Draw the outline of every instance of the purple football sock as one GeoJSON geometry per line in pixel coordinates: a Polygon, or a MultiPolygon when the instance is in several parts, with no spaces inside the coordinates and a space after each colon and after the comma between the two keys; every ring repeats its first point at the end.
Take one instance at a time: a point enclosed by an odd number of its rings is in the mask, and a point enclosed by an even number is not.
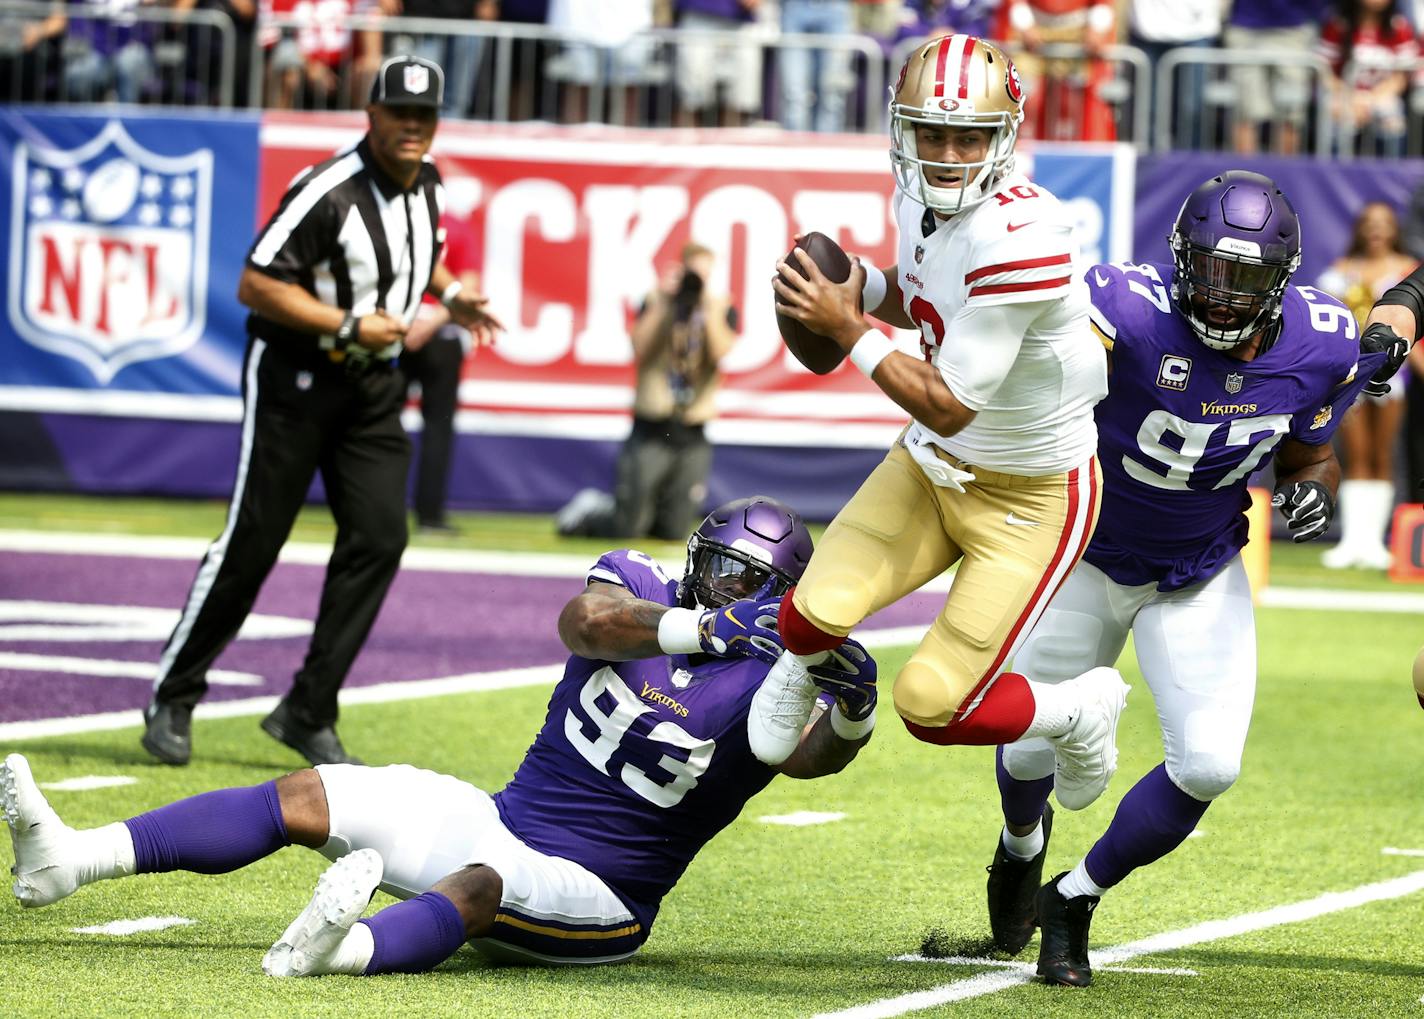
{"type": "Polygon", "coordinates": [[[1086,858],[1086,868],[1093,881],[1104,888],[1117,884],[1134,869],[1152,863],[1180,845],[1195,828],[1209,804],[1185,793],[1171,782],[1163,763],[1143,777],[1123,798],[1108,829],[1090,850],[1086,858]]]}
{"type": "Polygon", "coordinates": [[[1010,775],[1003,764],[1003,746],[996,749],[996,773],[1001,799],[1002,811],[1007,822],[1017,826],[1035,824],[1042,815],[1053,787],[1053,776],[1031,780],[1019,780],[1010,775]]]}
{"type": "Polygon", "coordinates": [[[210,874],[223,873],[248,865],[290,844],[282,816],[275,780],[256,786],[219,790],[184,799],[125,821],[133,840],[137,873],[154,873],[181,870],[210,874]]]}
{"type": "Polygon", "coordinates": [[[370,918],[359,922],[368,926],[372,933],[374,950],[364,975],[384,973],[419,973],[431,970],[454,954],[465,941],[465,924],[453,902],[442,894],[432,891],[385,908],[370,918]]]}

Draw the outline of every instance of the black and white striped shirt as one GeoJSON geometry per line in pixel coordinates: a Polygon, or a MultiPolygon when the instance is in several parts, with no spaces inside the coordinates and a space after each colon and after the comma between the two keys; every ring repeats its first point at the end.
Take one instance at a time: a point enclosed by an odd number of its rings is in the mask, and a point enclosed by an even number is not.
{"type": "MultiPolygon", "coordinates": [[[[247,265],[274,278],[299,285],[322,302],[362,316],[380,309],[408,324],[413,320],[440,254],[444,234],[437,225],[446,200],[435,163],[427,156],[410,191],[405,191],[379,168],[372,156],[367,138],[301,173],[292,182],[272,218],[258,236],[248,256],[247,265]]],[[[252,313],[248,321],[249,333],[266,339],[312,341],[312,336],[252,313]]],[[[399,343],[372,356],[393,358],[401,352],[399,343]]],[[[319,336],[320,347],[333,348],[334,336],[319,336]]]]}

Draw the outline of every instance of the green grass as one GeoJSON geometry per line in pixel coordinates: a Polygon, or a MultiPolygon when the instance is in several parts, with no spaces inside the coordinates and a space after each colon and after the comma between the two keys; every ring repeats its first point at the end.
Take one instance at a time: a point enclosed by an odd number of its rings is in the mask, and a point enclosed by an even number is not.
{"type": "MultiPolygon", "coordinates": [[[[651,940],[633,962],[594,970],[497,969],[465,950],[432,975],[274,982],[260,975],[260,956],[304,903],[325,860],[293,848],[236,874],[147,876],[95,885],[51,908],[30,912],[0,901],[0,1016],[113,1015],[805,1016],[966,979],[974,969],[886,961],[917,949],[931,927],[965,940],[983,937],[983,875],[998,825],[991,752],[984,748],[935,749],[910,739],[889,711],[869,748],[843,775],[810,783],[778,779],[703,853],[667,900],[651,940]],[[188,916],[194,925],[122,938],[75,934],[71,928],[152,914],[188,916]],[[799,809],[845,811],[844,822],[804,829],[764,825],[757,817],[799,809]]],[[[1380,855],[1384,845],[1421,847],[1417,711],[1406,675],[1421,634],[1408,615],[1259,610],[1260,686],[1242,780],[1206,814],[1200,837],[1113,891],[1096,914],[1092,942],[1104,946],[1424,870],[1424,860],[1380,855]]],[[[1101,972],[1086,993],[1027,985],[918,1014],[975,1016],[1392,1016],[1418,1013],[1424,981],[1419,942],[1422,894],[1132,961],[1132,965],[1192,968],[1198,977],[1101,972]]],[[[137,745],[138,729],[32,741],[21,746],[42,782],[89,774],[134,774],[136,786],[51,795],[64,818],[83,827],[112,821],[212,787],[260,782],[301,763],[257,731],[255,717],[197,723],[195,762],[184,770],[155,767],[137,745]]],[[[342,735],[372,761],[411,761],[495,789],[508,778],[542,719],[547,692],[524,689],[346,709],[342,735]]],[[[135,532],[207,535],[220,526],[221,510],[143,501],[109,503],[2,497],[0,526],[94,531],[133,510],[135,532]]],[[[1060,813],[1049,863],[1055,871],[1070,867],[1105,827],[1117,799],[1162,757],[1155,715],[1129,649],[1122,668],[1135,689],[1120,735],[1122,769],[1105,799],[1079,815],[1060,813]]],[[[472,546],[494,532],[494,546],[584,551],[551,538],[548,518],[466,517],[472,546]]],[[[1277,546],[1272,579],[1318,586],[1314,551],[1277,546]]],[[[321,510],[303,520],[310,540],[321,540],[321,510]]],[[[893,675],[906,651],[881,654],[882,672],[893,675]]]]}

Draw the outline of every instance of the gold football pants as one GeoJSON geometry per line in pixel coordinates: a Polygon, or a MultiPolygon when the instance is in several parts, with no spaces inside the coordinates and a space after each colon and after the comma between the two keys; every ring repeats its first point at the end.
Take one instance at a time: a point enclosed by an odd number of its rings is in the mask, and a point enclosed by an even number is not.
{"type": "Polygon", "coordinates": [[[940,450],[941,459],[976,475],[963,492],[933,486],[902,445],[897,444],[830,524],[793,594],[794,607],[812,624],[831,634],[848,635],[865,617],[912,592],[960,562],[942,610],[894,683],[894,703],[902,718],[923,726],[944,727],[974,710],[989,683],[1026,636],[1082,554],[1097,522],[1102,477],[1096,458],[1066,473],[1034,477],[1006,474],[964,464],[940,450]]]}

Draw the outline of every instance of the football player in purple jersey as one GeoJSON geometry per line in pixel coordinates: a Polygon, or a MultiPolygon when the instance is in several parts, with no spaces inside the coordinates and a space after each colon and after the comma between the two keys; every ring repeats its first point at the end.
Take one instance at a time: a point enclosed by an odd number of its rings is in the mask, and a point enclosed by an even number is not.
{"type": "Polygon", "coordinates": [[[778,773],[809,779],[840,771],[869,739],[875,718],[875,661],[850,639],[813,673],[826,692],[796,751],[780,767],[765,766],[748,749],[747,719],[751,698],[783,649],[774,625],[781,597],[804,571],[813,545],[803,522],[789,507],[767,497],[724,503],[689,538],[685,575],[673,582],[653,559],[636,551],[609,552],[589,571],[586,588],[562,608],[558,632],[573,654],[551,696],[546,722],[507,787],[492,796],[461,780],[408,766],[323,765],[252,787],[205,793],[105,827],[79,831],[64,825],[39,791],[24,757],[13,753],[0,766],[0,798],[15,849],[14,892],[24,907],[48,906],[93,881],[139,873],[232,871],[293,843],[317,850],[336,861],[319,880],[311,902],[267,953],[262,968],[272,976],[421,972],[439,965],[468,940],[489,957],[508,961],[591,964],[628,958],[646,941],[661,901],[694,857],[778,773]],[[361,920],[378,886],[403,900],[361,920]]]}
{"type": "Polygon", "coordinates": [[[1100,522],[1084,556],[1015,658],[1015,669],[1039,682],[1060,681],[1117,661],[1130,632],[1158,713],[1166,758],[1125,794],[1106,832],[1074,868],[1040,887],[1051,825],[1052,746],[1030,740],[999,748],[997,772],[1005,822],[989,869],[988,908],[995,945],[1010,954],[1023,950],[1038,924],[1042,929],[1037,972],[1048,983],[1084,986],[1092,979],[1087,950],[1090,920],[1101,896],[1132,872],[1172,851],[1193,831],[1206,808],[1238,778],[1256,683],[1256,647],[1250,586],[1239,553],[1247,539],[1248,481],[1271,456],[1276,480],[1273,504],[1281,510],[1297,543],[1320,536],[1331,521],[1340,471],[1329,440],[1345,411],[1367,383],[1397,368],[1403,355],[1357,333],[1353,316],[1339,301],[1313,288],[1289,285],[1300,258],[1300,223],[1291,203],[1268,177],[1233,170],[1204,183],[1186,198],[1170,236],[1172,263],[1096,265],[1088,271],[1093,326],[1109,353],[1109,395],[1095,408],[1104,481],[1100,522]]]}

